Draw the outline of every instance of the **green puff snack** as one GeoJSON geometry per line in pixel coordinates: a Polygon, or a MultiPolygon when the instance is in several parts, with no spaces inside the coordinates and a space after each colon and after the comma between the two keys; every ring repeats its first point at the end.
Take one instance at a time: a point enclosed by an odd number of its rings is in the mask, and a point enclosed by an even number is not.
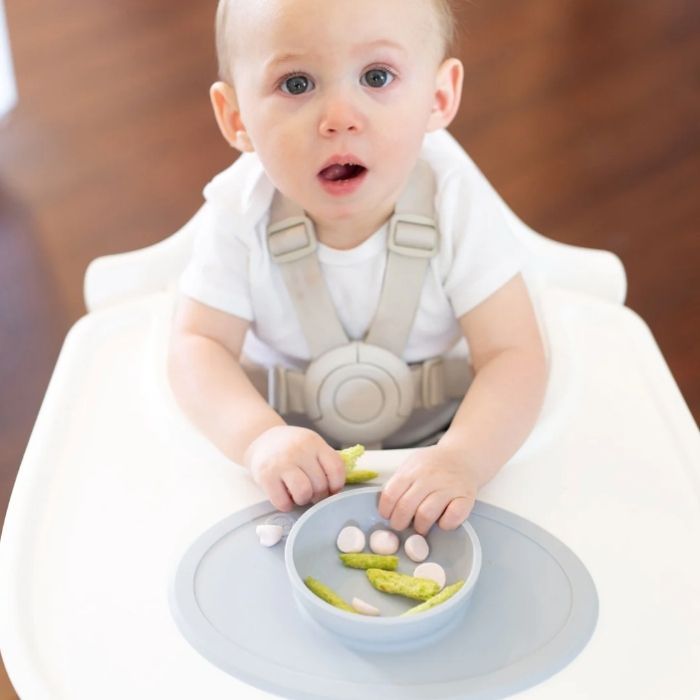
{"type": "Polygon", "coordinates": [[[434,580],[419,578],[394,572],[377,569],[367,569],[367,575],[370,582],[377,590],[387,593],[398,595],[421,601],[426,601],[437,594],[439,591],[439,586],[434,580]]]}
{"type": "Polygon", "coordinates": [[[316,595],[331,605],[343,610],[354,613],[358,612],[348,604],[337,594],[331,589],[319,581],[309,576],[304,581],[307,587],[316,595]]]}
{"type": "Polygon", "coordinates": [[[345,484],[357,484],[366,482],[371,480],[379,476],[379,473],[374,471],[368,470],[355,470],[350,473],[346,475],[345,484]]]}
{"type": "Polygon", "coordinates": [[[363,553],[341,553],[339,556],[344,565],[351,568],[362,569],[379,569],[389,571],[395,571],[398,566],[399,560],[398,556],[390,555],[382,555],[363,553]]]}
{"type": "Polygon", "coordinates": [[[459,581],[444,588],[444,589],[424,602],[414,607],[403,613],[401,616],[411,615],[422,612],[438,605],[444,602],[458,592],[464,584],[464,580],[459,581]]]}
{"type": "Polygon", "coordinates": [[[364,446],[360,444],[355,445],[338,451],[345,465],[346,477],[345,484],[349,485],[364,483],[373,479],[379,476],[379,472],[368,470],[356,470],[356,464],[358,459],[364,454],[365,450],[364,446]]]}
{"type": "Polygon", "coordinates": [[[365,450],[364,445],[357,444],[353,446],[339,450],[339,454],[345,464],[346,476],[355,469],[357,460],[364,454],[365,450]]]}

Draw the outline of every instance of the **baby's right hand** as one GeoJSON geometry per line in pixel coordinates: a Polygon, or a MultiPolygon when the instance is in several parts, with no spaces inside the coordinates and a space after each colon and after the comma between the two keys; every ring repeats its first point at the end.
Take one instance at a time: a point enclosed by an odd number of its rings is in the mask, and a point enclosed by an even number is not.
{"type": "Polygon", "coordinates": [[[249,469],[254,480],[265,492],[272,504],[280,511],[290,511],[295,505],[303,505],[320,500],[341,490],[345,483],[345,466],[337,451],[330,447],[322,437],[310,429],[284,425],[271,428],[265,431],[250,444],[244,456],[244,463],[249,469]]]}

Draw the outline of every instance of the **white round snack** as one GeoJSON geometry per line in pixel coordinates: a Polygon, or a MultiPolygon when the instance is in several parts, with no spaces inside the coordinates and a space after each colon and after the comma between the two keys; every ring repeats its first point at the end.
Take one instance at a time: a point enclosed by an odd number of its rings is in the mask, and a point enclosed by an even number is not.
{"type": "Polygon", "coordinates": [[[370,534],[369,544],[370,548],[373,553],[381,555],[393,555],[399,550],[399,538],[395,533],[388,530],[376,530],[370,534]]]}
{"type": "Polygon", "coordinates": [[[444,587],[446,582],[446,574],[443,568],[439,564],[432,562],[425,562],[417,566],[414,571],[413,576],[419,578],[429,579],[436,582],[439,586],[441,591],[444,587]]]}
{"type": "Polygon", "coordinates": [[[272,547],[280,541],[283,535],[283,529],[280,525],[264,524],[256,526],[256,534],[257,534],[261,545],[268,547],[272,547]]]}
{"type": "Polygon", "coordinates": [[[358,612],[365,615],[377,616],[380,615],[379,609],[360,599],[356,597],[354,597],[351,602],[352,607],[358,612]]]}
{"type": "Polygon", "coordinates": [[[366,539],[364,533],[357,526],[346,526],[339,533],[336,543],[339,550],[344,553],[355,553],[362,552],[365,546],[366,539]]]}
{"type": "Polygon", "coordinates": [[[404,548],[407,555],[413,562],[422,562],[429,556],[429,547],[425,538],[417,533],[407,538],[405,542],[404,548]]]}

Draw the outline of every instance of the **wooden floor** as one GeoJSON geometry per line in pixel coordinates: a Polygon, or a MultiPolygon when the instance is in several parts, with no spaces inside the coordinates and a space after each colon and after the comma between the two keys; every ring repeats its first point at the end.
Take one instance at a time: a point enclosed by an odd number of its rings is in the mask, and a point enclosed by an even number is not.
{"type": "MultiPolygon", "coordinates": [[[[5,0],[21,97],[20,105],[0,132],[0,511],[4,515],[12,484],[64,335],[83,313],[82,280],[87,263],[96,256],[151,244],[175,230],[200,206],[202,185],[232,160],[233,153],[221,140],[210,112],[206,90],[216,74],[211,32],[214,0],[124,0],[109,3],[90,0],[5,0]]],[[[628,303],[650,326],[697,421],[700,417],[700,6],[696,0],[460,0],[463,31],[458,52],[467,67],[463,106],[452,130],[513,208],[532,227],[559,241],[612,250],[624,260],[629,280],[628,303]]],[[[6,679],[0,678],[0,700],[16,697],[6,679]]]]}

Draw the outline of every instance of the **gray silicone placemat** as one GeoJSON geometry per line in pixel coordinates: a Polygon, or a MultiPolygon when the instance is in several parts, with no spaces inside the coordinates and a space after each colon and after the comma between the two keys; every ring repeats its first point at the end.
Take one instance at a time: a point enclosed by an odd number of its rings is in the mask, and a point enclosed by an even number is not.
{"type": "Polygon", "coordinates": [[[284,567],[284,541],[270,549],[260,547],[254,527],[275,517],[296,519],[304,510],[278,516],[270,502],[262,502],[224,519],[196,540],[180,562],[170,592],[171,611],[182,633],[197,651],[220,668],[254,686],[291,699],[380,697],[386,700],[461,698],[484,700],[502,698],[533,685],[556,673],[574,658],[590,639],[599,613],[596,588],[585,566],[568,547],[538,526],[510,512],[479,502],[468,519],[480,538],[483,555],[481,575],[463,623],[434,646],[411,652],[375,654],[350,649],[303,614],[294,603],[284,567]]]}

